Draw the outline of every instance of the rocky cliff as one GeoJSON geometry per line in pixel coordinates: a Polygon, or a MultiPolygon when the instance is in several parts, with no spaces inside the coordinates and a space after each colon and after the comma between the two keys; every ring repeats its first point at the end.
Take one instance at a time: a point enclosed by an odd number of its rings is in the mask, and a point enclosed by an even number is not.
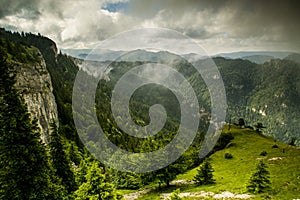
{"type": "Polygon", "coordinates": [[[28,64],[20,63],[14,63],[14,71],[16,75],[16,88],[19,89],[24,99],[32,118],[36,118],[39,127],[41,131],[41,138],[44,143],[49,143],[50,124],[53,120],[58,124],[58,116],[57,107],[53,93],[53,89],[50,75],[48,71],[44,60],[40,52],[36,49],[34,53],[38,56],[40,61],[28,64]]]}

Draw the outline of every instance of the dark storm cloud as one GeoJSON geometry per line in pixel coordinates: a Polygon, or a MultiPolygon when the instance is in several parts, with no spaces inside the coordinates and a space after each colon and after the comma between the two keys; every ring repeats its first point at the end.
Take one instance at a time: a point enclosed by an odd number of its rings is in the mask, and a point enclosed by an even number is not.
{"type": "Polygon", "coordinates": [[[48,0],[50,1],[44,0],[0,0],[0,19],[5,17],[8,16],[17,16],[21,18],[32,20],[37,19],[46,12],[58,17],[63,18],[62,14],[64,10],[66,5],[69,3],[76,3],[75,0],[73,1],[67,1],[69,2],[58,0],[48,0]]]}
{"type": "Polygon", "coordinates": [[[300,51],[300,26],[298,21],[300,18],[300,1],[294,0],[263,0],[259,1],[247,0],[154,0],[65,0],[0,0],[0,25],[7,27],[12,26],[21,31],[39,32],[51,37],[62,45],[71,46],[77,46],[76,43],[80,43],[82,48],[87,42],[91,44],[104,39],[117,33],[135,28],[148,27],[158,27],[174,29],[196,40],[201,44],[207,45],[211,51],[224,51],[246,49],[285,50],[296,50],[300,51]]]}
{"type": "Polygon", "coordinates": [[[233,37],[245,38],[254,37],[260,38],[268,42],[278,42],[291,48],[300,51],[300,25],[299,21],[300,17],[300,1],[293,0],[279,1],[281,0],[273,1],[266,1],[235,1],[234,3],[228,4],[229,11],[233,12],[232,16],[228,19],[227,23],[231,26],[233,37]]]}
{"type": "Polygon", "coordinates": [[[6,16],[15,15],[22,15],[22,17],[31,19],[36,18],[41,14],[39,9],[39,5],[40,1],[38,0],[0,0],[0,18],[2,18],[6,16]]]}
{"type": "Polygon", "coordinates": [[[235,28],[239,33],[247,35],[245,36],[251,35],[251,32],[255,34],[264,32],[269,28],[269,30],[277,29],[279,31],[287,32],[291,33],[295,31],[295,30],[299,31],[300,7],[300,1],[291,0],[281,1],[268,1],[236,1],[228,3],[225,8],[232,12],[232,16],[230,17],[228,22],[231,22],[232,27],[237,27],[235,28]]]}
{"type": "Polygon", "coordinates": [[[135,0],[130,0],[130,10],[135,17],[139,17],[145,19],[156,18],[159,14],[158,24],[166,27],[173,28],[182,32],[186,32],[186,34],[194,38],[200,38],[204,39],[215,35],[222,34],[232,38],[240,39],[249,38],[255,38],[269,42],[275,42],[286,43],[294,49],[300,49],[300,27],[299,23],[300,15],[300,1],[294,0],[263,0],[259,1],[247,0],[219,0],[215,1],[203,0],[190,0],[184,1],[166,0],[162,1],[158,0],[149,0],[145,1],[135,0]],[[191,15],[195,17],[186,17],[191,15]]]}
{"type": "Polygon", "coordinates": [[[206,9],[212,9],[217,11],[227,0],[217,0],[213,1],[209,0],[187,0],[183,1],[179,0],[149,0],[145,1],[137,0],[130,0],[129,9],[129,10],[133,15],[137,15],[137,16],[146,18],[150,18],[155,16],[159,10],[169,10],[173,11],[175,18],[175,16],[179,17],[186,12],[190,10],[198,10],[200,11],[206,9]]]}

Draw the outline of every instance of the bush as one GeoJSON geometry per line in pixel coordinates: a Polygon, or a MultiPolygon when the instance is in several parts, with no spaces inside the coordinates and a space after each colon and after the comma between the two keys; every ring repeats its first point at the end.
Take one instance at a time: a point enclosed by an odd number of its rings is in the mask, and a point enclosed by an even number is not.
{"type": "Polygon", "coordinates": [[[279,145],[275,144],[271,147],[274,148],[278,148],[278,146],[279,145]]]}
{"type": "Polygon", "coordinates": [[[224,157],[226,158],[224,159],[232,159],[233,157],[233,155],[229,153],[225,153],[224,157]]]}
{"type": "Polygon", "coordinates": [[[248,125],[249,126],[245,126],[245,128],[250,128],[248,129],[254,130],[254,128],[253,127],[248,125]]]}
{"type": "Polygon", "coordinates": [[[266,151],[262,151],[260,154],[260,156],[266,156],[267,154],[267,152],[266,151]]]}
{"type": "Polygon", "coordinates": [[[294,146],[296,146],[296,137],[292,137],[290,143],[289,141],[289,145],[294,146]]]}
{"type": "Polygon", "coordinates": [[[214,151],[216,151],[224,149],[227,145],[228,143],[229,145],[230,141],[234,139],[233,135],[231,133],[227,133],[225,134],[221,134],[219,139],[217,143],[214,148],[214,151]]]}
{"type": "Polygon", "coordinates": [[[180,200],[183,199],[179,196],[180,192],[180,189],[175,189],[177,190],[173,191],[169,199],[172,200],[180,200]]]}

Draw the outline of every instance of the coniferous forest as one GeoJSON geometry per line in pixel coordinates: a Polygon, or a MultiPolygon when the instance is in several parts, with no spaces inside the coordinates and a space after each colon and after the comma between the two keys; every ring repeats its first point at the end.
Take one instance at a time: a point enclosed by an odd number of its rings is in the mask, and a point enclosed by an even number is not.
{"type": "MultiPolygon", "coordinates": [[[[91,199],[95,200],[134,199],[132,195],[141,199],[191,199],[214,198],[222,194],[243,195],[248,198],[259,199],[300,199],[300,151],[299,147],[300,85],[300,64],[289,57],[285,59],[275,59],[260,65],[246,60],[217,57],[213,59],[219,69],[224,81],[228,104],[226,123],[218,141],[211,152],[205,158],[199,159],[199,152],[210,121],[210,103],[209,92],[203,81],[197,82],[199,76],[185,59],[177,59],[172,67],[181,72],[194,88],[202,111],[208,114],[201,118],[197,134],[192,144],[179,159],[166,167],[155,171],[144,173],[122,172],[106,166],[89,153],[79,138],[73,119],[72,102],[73,85],[82,60],[63,53],[57,49],[55,42],[39,34],[11,32],[1,28],[0,33],[0,179],[0,199],[75,199],[80,200],[91,199]],[[49,124],[51,128],[47,144],[41,140],[41,133],[36,120],[30,114],[24,98],[25,90],[21,91],[17,87],[16,67],[34,66],[44,61],[51,78],[58,115],[58,121],[53,121],[49,124]],[[183,193],[190,193],[185,198],[183,193]]],[[[130,152],[141,153],[157,150],[167,145],[176,135],[180,120],[180,107],[175,95],[170,90],[155,84],[144,86],[134,94],[130,100],[130,114],[136,124],[144,126],[150,123],[148,111],[152,104],[162,104],[168,114],[165,125],[159,133],[147,138],[138,138],[128,135],[118,127],[112,114],[110,104],[114,87],[120,77],[130,69],[148,61],[116,61],[111,63],[111,70],[105,75],[109,78],[100,80],[96,93],[95,107],[98,121],[108,139],[120,148],[130,152]]],[[[91,126],[86,130],[88,138],[94,133],[95,127],[91,126]]],[[[91,108],[81,108],[88,114],[91,108]]],[[[86,77],[93,78],[88,72],[86,77]]],[[[97,142],[90,144],[97,146],[97,142]]]]}

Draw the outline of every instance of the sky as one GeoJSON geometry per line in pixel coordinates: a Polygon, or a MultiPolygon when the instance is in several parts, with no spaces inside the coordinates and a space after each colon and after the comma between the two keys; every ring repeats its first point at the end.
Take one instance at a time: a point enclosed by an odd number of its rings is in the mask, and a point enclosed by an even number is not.
{"type": "Polygon", "coordinates": [[[73,49],[94,48],[96,44],[117,34],[134,29],[156,27],[175,30],[191,38],[211,55],[219,53],[241,51],[300,51],[300,1],[295,0],[191,0],[78,0],[0,0],[0,26],[10,30],[36,33],[40,33],[54,40],[60,49],[73,49]]]}

